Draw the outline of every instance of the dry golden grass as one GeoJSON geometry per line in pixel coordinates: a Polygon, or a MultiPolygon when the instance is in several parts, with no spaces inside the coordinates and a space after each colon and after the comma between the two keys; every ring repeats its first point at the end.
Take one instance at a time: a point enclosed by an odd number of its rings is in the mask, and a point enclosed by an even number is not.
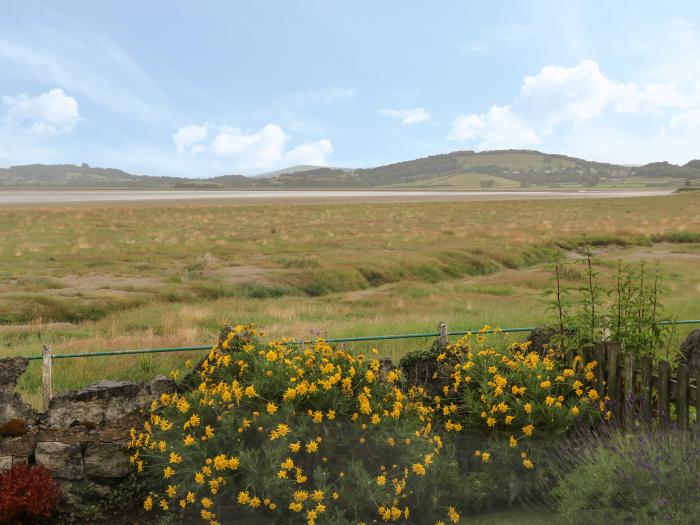
{"type": "MultiPolygon", "coordinates": [[[[43,342],[59,353],[197,344],[212,341],[222,324],[253,321],[273,335],[304,337],[318,334],[338,337],[434,330],[438,321],[445,320],[456,329],[483,325],[528,326],[546,320],[541,294],[548,281],[546,264],[557,244],[572,247],[586,235],[603,250],[601,258],[662,259],[667,290],[665,297],[670,316],[698,317],[700,222],[700,193],[664,197],[576,200],[320,205],[98,207],[0,210],[0,322],[6,324],[0,330],[1,355],[37,354],[43,342]],[[653,244],[663,238],[686,242],[674,244],[653,244]]],[[[123,358],[116,364],[113,358],[56,361],[56,389],[77,388],[101,377],[143,379],[183,361],[180,355],[123,358]]],[[[382,352],[395,356],[427,341],[383,343],[382,352]]],[[[36,393],[39,382],[36,367],[21,383],[25,392],[36,393]]]]}

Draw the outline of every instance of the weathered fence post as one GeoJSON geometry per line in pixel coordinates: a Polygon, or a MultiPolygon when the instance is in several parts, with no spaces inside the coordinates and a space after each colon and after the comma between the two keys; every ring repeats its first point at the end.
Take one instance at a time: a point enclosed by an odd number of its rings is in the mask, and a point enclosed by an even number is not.
{"type": "Polygon", "coordinates": [[[669,393],[670,381],[670,364],[666,361],[661,361],[659,364],[657,389],[659,400],[659,413],[660,423],[664,425],[668,424],[670,417],[670,397],[669,393]]]}
{"type": "Polygon", "coordinates": [[[593,349],[594,358],[597,363],[595,370],[596,380],[596,387],[602,396],[604,393],[605,371],[605,362],[606,344],[601,342],[595,345],[593,349]]]}
{"type": "Polygon", "coordinates": [[[676,374],[676,397],[675,401],[677,425],[681,429],[687,429],[689,421],[688,387],[688,368],[686,364],[680,364],[677,369],[676,374]]]}
{"type": "Polygon", "coordinates": [[[442,321],[443,322],[440,322],[438,326],[439,334],[439,343],[442,345],[447,345],[449,341],[448,336],[448,330],[446,322],[442,321]]]}
{"type": "Polygon", "coordinates": [[[43,406],[44,410],[48,410],[49,404],[52,397],[52,358],[50,349],[46,346],[42,344],[42,382],[43,406]]]}
{"type": "Polygon", "coordinates": [[[642,359],[640,367],[641,369],[640,386],[641,408],[641,412],[640,416],[642,425],[651,425],[652,419],[652,359],[651,355],[644,355],[642,359]]]}
{"type": "Polygon", "coordinates": [[[619,417],[622,403],[620,394],[618,375],[620,344],[618,343],[606,343],[607,353],[607,394],[610,398],[612,402],[612,406],[614,414],[619,417]]]}

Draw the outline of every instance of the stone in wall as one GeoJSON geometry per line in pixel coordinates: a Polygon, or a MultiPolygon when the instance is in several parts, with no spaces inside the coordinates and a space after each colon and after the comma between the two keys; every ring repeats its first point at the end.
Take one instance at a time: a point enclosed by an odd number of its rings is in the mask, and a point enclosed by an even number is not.
{"type": "Polygon", "coordinates": [[[44,441],[37,444],[35,450],[35,456],[36,464],[44,467],[51,471],[54,477],[72,480],[81,479],[84,474],[84,464],[83,460],[82,447],[80,443],[69,444],[57,441],[44,441]]]}
{"type": "Polygon", "coordinates": [[[15,427],[17,424],[11,422],[23,421],[27,427],[36,424],[37,415],[30,405],[22,401],[19,395],[15,391],[17,381],[27,368],[28,362],[25,358],[11,358],[7,359],[0,359],[0,430],[6,425],[15,427]]]}
{"type": "Polygon", "coordinates": [[[66,428],[77,425],[84,425],[92,427],[100,427],[118,422],[147,408],[153,399],[158,399],[162,393],[173,393],[177,387],[174,382],[162,376],[158,376],[147,385],[140,385],[126,381],[101,381],[91,385],[80,391],[67,391],[52,397],[46,417],[46,425],[51,428],[66,428]]]}

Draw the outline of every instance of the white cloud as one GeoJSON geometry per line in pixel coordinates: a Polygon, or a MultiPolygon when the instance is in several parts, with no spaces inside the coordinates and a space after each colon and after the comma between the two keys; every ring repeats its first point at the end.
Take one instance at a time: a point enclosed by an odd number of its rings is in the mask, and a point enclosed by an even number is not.
{"type": "Polygon", "coordinates": [[[300,144],[285,154],[284,158],[286,162],[292,165],[303,164],[327,166],[327,157],[332,153],[333,149],[332,143],[328,139],[323,139],[316,142],[300,144]]]}
{"type": "Polygon", "coordinates": [[[379,113],[382,115],[392,117],[400,120],[402,125],[409,125],[418,123],[431,121],[431,114],[421,107],[410,109],[404,109],[400,110],[392,109],[382,109],[379,113]]]}
{"type": "MultiPolygon", "coordinates": [[[[696,93],[697,82],[683,85],[673,82],[624,82],[608,77],[594,60],[585,60],[572,67],[548,65],[535,74],[526,76],[519,92],[508,105],[494,106],[486,113],[461,114],[455,118],[448,139],[459,142],[478,141],[479,149],[506,148],[519,148],[554,141],[560,149],[562,136],[572,142],[564,147],[570,151],[577,148],[573,143],[577,134],[590,144],[590,126],[584,130],[586,124],[610,114],[629,115],[649,119],[650,126],[659,118],[670,119],[660,132],[647,134],[646,140],[650,143],[656,133],[656,144],[666,136],[696,133],[694,126],[696,111],[700,106],[696,93]],[[669,116],[668,111],[677,111],[669,116]]],[[[621,143],[629,144],[633,142],[629,137],[620,138],[621,143]]]]}
{"type": "Polygon", "coordinates": [[[200,152],[202,147],[201,142],[207,138],[208,134],[208,127],[205,123],[204,125],[191,125],[182,127],[172,136],[175,143],[177,152],[182,154],[188,151],[194,154],[200,152]]]}
{"type": "Polygon", "coordinates": [[[65,94],[62,89],[57,88],[33,97],[23,94],[15,96],[2,96],[2,102],[6,110],[7,119],[13,124],[28,125],[31,132],[36,134],[49,136],[59,134],[69,133],[80,120],[78,103],[76,99],[65,94]]]}
{"type": "Polygon", "coordinates": [[[511,110],[510,106],[494,106],[485,114],[460,115],[454,120],[451,133],[447,135],[449,139],[461,142],[478,139],[480,149],[491,149],[520,148],[538,145],[541,141],[537,134],[511,110]]]}
{"type": "Polygon", "coordinates": [[[326,139],[313,142],[300,144],[291,149],[287,149],[289,137],[279,125],[269,123],[258,131],[248,132],[232,126],[221,126],[215,129],[208,125],[188,125],[181,128],[172,136],[179,154],[187,153],[200,157],[203,161],[215,164],[225,169],[233,169],[244,172],[270,168],[287,164],[304,164],[327,165],[327,158],[333,151],[332,143],[326,139]],[[214,131],[212,141],[207,141],[210,128],[214,131]]]}
{"type": "Polygon", "coordinates": [[[222,127],[210,146],[211,153],[219,157],[232,160],[239,166],[243,166],[247,168],[265,168],[274,164],[282,157],[288,136],[277,124],[267,124],[259,131],[252,133],[246,133],[237,128],[231,127],[222,127]]]}

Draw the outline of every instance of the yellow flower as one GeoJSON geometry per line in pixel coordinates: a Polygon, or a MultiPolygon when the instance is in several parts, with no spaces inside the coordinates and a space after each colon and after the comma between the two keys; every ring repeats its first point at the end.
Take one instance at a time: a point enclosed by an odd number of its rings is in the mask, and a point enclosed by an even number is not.
{"type": "Polygon", "coordinates": [[[317,452],[318,448],[318,445],[316,441],[311,441],[307,443],[306,447],[306,451],[309,453],[313,453],[317,452]]]}
{"type": "Polygon", "coordinates": [[[190,406],[187,400],[183,397],[181,397],[178,401],[176,406],[180,412],[185,413],[188,411],[190,406]]]}
{"type": "Polygon", "coordinates": [[[169,458],[169,462],[173,464],[178,464],[182,462],[182,456],[174,452],[171,452],[169,458]]]}
{"type": "Polygon", "coordinates": [[[412,465],[412,470],[416,475],[421,476],[425,475],[426,471],[425,467],[421,464],[420,463],[416,463],[412,465]]]}
{"type": "Polygon", "coordinates": [[[304,490],[299,490],[294,492],[293,496],[295,501],[303,502],[304,501],[309,498],[308,497],[308,493],[304,490]]]}
{"type": "Polygon", "coordinates": [[[496,424],[496,419],[492,417],[489,417],[486,422],[488,427],[494,427],[496,424]]]}
{"type": "Polygon", "coordinates": [[[270,402],[268,403],[267,404],[266,409],[267,413],[271,415],[273,414],[277,411],[278,407],[274,403],[270,402]]]}
{"type": "Polygon", "coordinates": [[[164,479],[168,479],[172,477],[175,473],[175,470],[173,469],[168,465],[163,471],[163,477],[164,479]]]}
{"type": "Polygon", "coordinates": [[[483,452],[481,456],[482,462],[489,462],[491,457],[489,452],[483,452]]]}
{"type": "Polygon", "coordinates": [[[509,445],[512,449],[513,448],[517,446],[517,441],[512,434],[509,438],[509,445]]]}
{"type": "Polygon", "coordinates": [[[544,389],[550,388],[551,387],[551,383],[549,380],[545,380],[540,383],[540,387],[544,389]]]}
{"type": "Polygon", "coordinates": [[[299,452],[301,445],[299,442],[295,442],[290,444],[289,447],[292,452],[295,453],[299,452]]]}
{"type": "Polygon", "coordinates": [[[523,427],[522,428],[523,433],[527,436],[531,436],[533,433],[534,429],[534,425],[530,424],[523,427]]]}
{"type": "Polygon", "coordinates": [[[522,463],[525,468],[529,469],[533,469],[534,467],[534,466],[533,462],[529,459],[525,458],[522,463]]]}
{"type": "Polygon", "coordinates": [[[205,497],[200,500],[200,501],[202,505],[205,509],[209,509],[213,504],[212,500],[206,497],[205,497]]]}
{"type": "Polygon", "coordinates": [[[153,501],[151,496],[149,496],[144,500],[143,505],[144,509],[147,511],[148,511],[152,510],[153,506],[153,501]]]}
{"type": "Polygon", "coordinates": [[[571,408],[571,412],[574,416],[578,416],[580,411],[578,407],[575,406],[571,408]]]}
{"type": "Polygon", "coordinates": [[[450,506],[448,510],[448,516],[453,523],[458,523],[460,518],[460,516],[458,512],[457,512],[455,508],[450,506]]]}
{"type": "Polygon", "coordinates": [[[525,412],[529,414],[532,412],[532,407],[531,403],[525,403],[525,404],[523,407],[525,412]]]}
{"type": "Polygon", "coordinates": [[[595,389],[591,389],[588,393],[588,397],[593,401],[597,400],[599,398],[599,394],[598,393],[595,389]]]}
{"type": "Polygon", "coordinates": [[[250,497],[248,491],[240,491],[237,497],[237,502],[242,505],[246,504],[250,501],[250,497]]]}
{"type": "Polygon", "coordinates": [[[382,486],[384,486],[386,482],[386,477],[383,475],[379,475],[378,477],[377,475],[376,481],[377,485],[382,486]]]}

